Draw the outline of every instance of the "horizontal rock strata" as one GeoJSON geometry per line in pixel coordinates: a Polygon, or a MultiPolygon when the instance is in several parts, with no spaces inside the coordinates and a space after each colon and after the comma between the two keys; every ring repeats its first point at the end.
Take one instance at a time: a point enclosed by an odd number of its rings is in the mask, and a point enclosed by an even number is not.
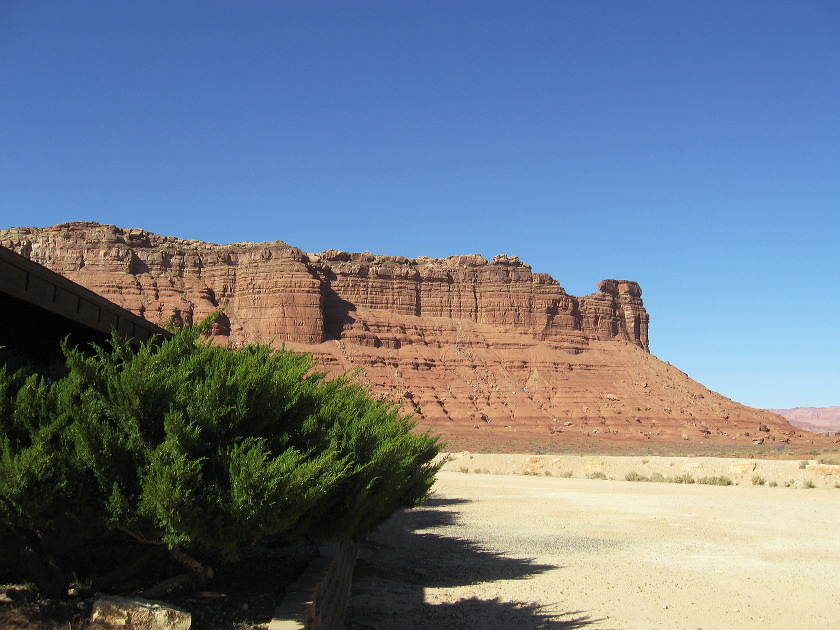
{"type": "Polygon", "coordinates": [[[489,261],[478,255],[414,259],[330,250],[312,255],[279,241],[217,245],[93,223],[69,223],[47,228],[13,228],[0,231],[0,244],[58,272],[155,323],[191,324],[223,308],[212,333],[230,343],[268,342],[314,353],[329,372],[356,368],[378,393],[402,400],[405,410],[414,411],[422,424],[451,435],[481,433],[502,438],[514,432],[532,433],[557,442],[581,436],[642,441],[689,440],[783,443],[797,433],[778,415],[745,407],[712,392],[648,352],[648,318],[637,282],[604,279],[595,293],[582,297],[570,296],[550,275],[534,272],[516,257],[500,255],[489,261]]]}

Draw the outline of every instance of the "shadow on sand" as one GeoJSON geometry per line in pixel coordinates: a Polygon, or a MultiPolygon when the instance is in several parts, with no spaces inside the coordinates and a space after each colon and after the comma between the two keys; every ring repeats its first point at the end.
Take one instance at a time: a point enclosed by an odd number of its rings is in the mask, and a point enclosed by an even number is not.
{"type": "MultiPolygon", "coordinates": [[[[433,594],[427,602],[426,589],[443,589],[506,580],[522,580],[558,567],[536,563],[533,559],[508,557],[455,534],[459,518],[458,506],[467,500],[432,498],[421,507],[397,513],[364,543],[355,569],[353,589],[346,626],[347,630],[400,630],[515,629],[566,630],[590,627],[603,619],[593,619],[581,611],[561,611],[551,604],[503,601],[498,597],[483,599],[474,596],[458,600],[435,603],[433,594]]],[[[541,599],[546,600],[546,594],[540,594],[541,599]]]]}

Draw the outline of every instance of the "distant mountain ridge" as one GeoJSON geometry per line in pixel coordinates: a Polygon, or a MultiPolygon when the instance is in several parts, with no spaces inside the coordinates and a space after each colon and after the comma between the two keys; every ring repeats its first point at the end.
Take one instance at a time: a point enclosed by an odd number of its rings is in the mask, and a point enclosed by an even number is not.
{"type": "Polygon", "coordinates": [[[810,431],[819,433],[832,432],[840,432],[840,406],[831,406],[829,407],[799,407],[788,409],[768,409],[773,413],[780,415],[785,418],[794,426],[810,431]]]}

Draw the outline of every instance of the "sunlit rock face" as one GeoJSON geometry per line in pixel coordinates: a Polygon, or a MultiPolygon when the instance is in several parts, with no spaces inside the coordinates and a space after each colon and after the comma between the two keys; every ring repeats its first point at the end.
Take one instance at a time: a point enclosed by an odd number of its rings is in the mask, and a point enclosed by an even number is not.
{"type": "Polygon", "coordinates": [[[94,223],[69,223],[47,228],[13,228],[0,231],[0,244],[60,273],[154,323],[193,324],[222,309],[211,333],[221,341],[238,345],[256,341],[313,353],[327,372],[354,369],[377,392],[396,399],[424,425],[451,436],[454,444],[466,436],[483,436],[492,441],[521,440],[523,435],[554,444],[579,440],[777,443],[796,437],[796,432],[779,416],[745,407],[713,392],[649,353],[647,315],[637,282],[610,279],[599,282],[595,293],[582,297],[570,296],[551,275],[535,272],[515,256],[500,255],[489,261],[478,255],[413,259],[329,250],[313,255],[279,241],[217,245],[94,223]]]}

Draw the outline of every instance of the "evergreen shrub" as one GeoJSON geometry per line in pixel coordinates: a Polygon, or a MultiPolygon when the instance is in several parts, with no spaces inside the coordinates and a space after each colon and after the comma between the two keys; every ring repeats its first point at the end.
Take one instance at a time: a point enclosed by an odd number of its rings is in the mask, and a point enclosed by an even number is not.
{"type": "Polygon", "coordinates": [[[208,323],[176,331],[172,339],[144,345],[137,351],[115,334],[107,346],[85,353],[64,342],[65,367],[52,376],[0,366],[0,559],[26,579],[35,581],[48,597],[65,593],[72,567],[57,567],[54,552],[110,531],[122,531],[141,541],[165,545],[174,552],[213,561],[234,559],[240,546],[257,541],[341,540],[364,535],[398,509],[416,505],[427,496],[439,466],[432,461],[441,448],[437,436],[413,432],[414,421],[400,413],[398,402],[382,401],[348,375],[329,379],[315,369],[313,357],[256,344],[235,350],[202,340],[208,323]]]}

